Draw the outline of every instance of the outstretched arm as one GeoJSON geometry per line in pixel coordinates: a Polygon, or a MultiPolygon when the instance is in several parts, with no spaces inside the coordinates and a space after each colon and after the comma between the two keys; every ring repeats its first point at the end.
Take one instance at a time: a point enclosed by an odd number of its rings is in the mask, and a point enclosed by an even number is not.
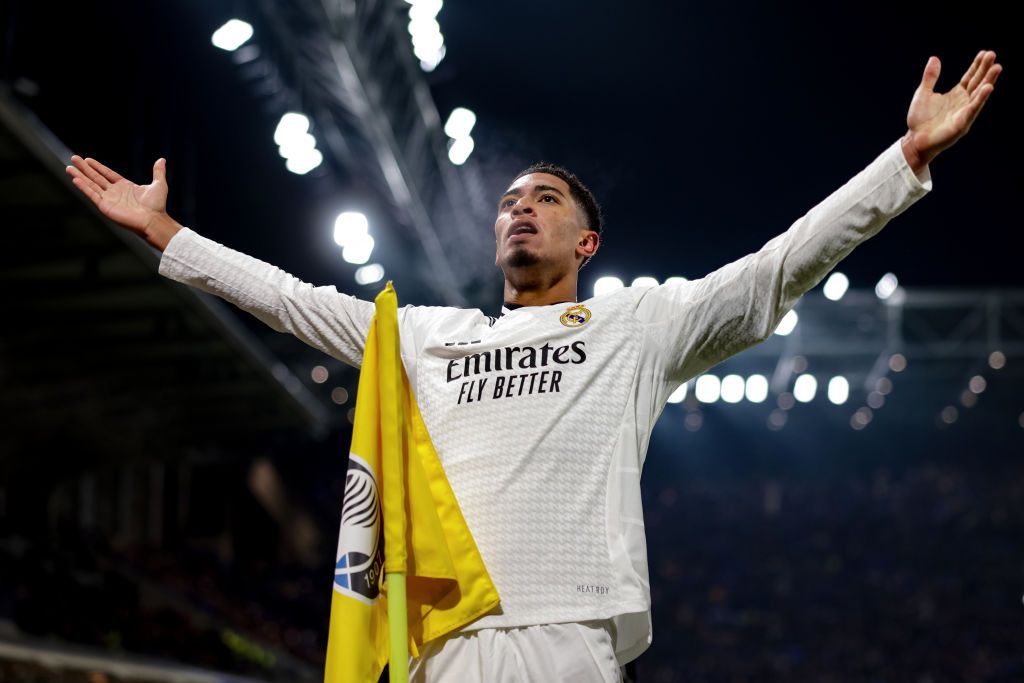
{"type": "Polygon", "coordinates": [[[84,159],[76,155],[67,170],[74,183],[109,219],[140,236],[163,252],[158,269],[161,275],[215,295],[250,313],[276,331],[291,333],[306,343],[353,366],[361,366],[364,343],[374,311],[374,305],[338,291],[334,286],[313,286],[270,264],[222,245],[178,224],[166,211],[167,186],[165,159],[159,159],[154,166],[152,184],[139,186],[94,159],[84,159]]]}
{"type": "Polygon", "coordinates": [[[940,73],[941,63],[935,55],[929,58],[920,83],[913,96],[907,116],[908,131],[901,142],[903,151],[908,163],[915,172],[919,173],[942,151],[952,145],[969,130],[994,89],[994,85],[1003,67],[996,62],[996,52],[983,50],[979,52],[956,86],[945,94],[933,91],[940,73]]]}
{"type": "Polygon", "coordinates": [[[794,306],[799,297],[823,279],[843,258],[931,189],[928,163],[967,132],[990,95],[1002,68],[991,51],[981,51],[956,87],[943,95],[934,91],[940,67],[938,58],[930,58],[908,111],[908,133],[857,175],[756,252],[716,270],[700,280],[651,288],[638,297],[637,315],[648,324],[651,343],[665,350],[667,376],[678,383],[769,337],[784,314],[794,306]]]}

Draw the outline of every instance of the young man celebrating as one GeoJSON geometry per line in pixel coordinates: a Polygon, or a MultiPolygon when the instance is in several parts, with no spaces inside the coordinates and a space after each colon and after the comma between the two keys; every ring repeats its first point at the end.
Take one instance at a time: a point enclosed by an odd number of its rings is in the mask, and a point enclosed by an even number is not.
{"type": "MultiPolygon", "coordinates": [[[[674,388],[726,358],[769,337],[784,314],[852,250],[931,189],[928,163],[968,131],[993,89],[1001,68],[991,51],[981,51],[952,91],[935,93],[940,61],[930,57],[908,111],[908,131],[858,174],[759,250],[695,281],[621,290],[577,303],[578,270],[600,248],[601,214],[592,195],[571,173],[552,165],[533,166],[517,177],[500,199],[495,228],[496,262],[505,275],[503,314],[495,320],[478,310],[407,306],[399,311],[402,356],[428,428],[468,524],[502,600],[496,610],[443,641],[430,644],[410,668],[414,681],[620,681],[620,666],[641,654],[651,642],[650,597],[639,476],[653,426],[674,388]]],[[[157,160],[151,185],[137,186],[95,160],[74,156],[68,170],[75,184],[110,218],[163,251],[159,273],[225,298],[278,330],[291,333],[324,352],[358,368],[374,306],[328,286],[314,287],[271,265],[204,238],[166,215],[165,160],[157,160]]]]}

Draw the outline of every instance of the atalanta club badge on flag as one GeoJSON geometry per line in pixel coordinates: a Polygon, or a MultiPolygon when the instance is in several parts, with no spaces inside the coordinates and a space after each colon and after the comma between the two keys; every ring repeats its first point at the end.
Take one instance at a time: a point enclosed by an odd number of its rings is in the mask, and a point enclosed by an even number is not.
{"type": "Polygon", "coordinates": [[[379,580],[383,565],[383,534],[378,484],[373,471],[365,460],[350,453],[342,511],[334,584],[336,591],[371,605],[379,595],[379,580]]]}

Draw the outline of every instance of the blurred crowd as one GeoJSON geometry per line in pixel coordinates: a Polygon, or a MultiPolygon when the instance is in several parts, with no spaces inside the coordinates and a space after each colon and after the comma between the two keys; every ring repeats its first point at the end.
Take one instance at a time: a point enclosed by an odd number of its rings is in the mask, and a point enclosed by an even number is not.
{"type": "MultiPolygon", "coordinates": [[[[673,477],[645,474],[645,500],[654,608],[654,644],[630,670],[640,682],[707,681],[854,681],[927,683],[1024,680],[1024,469],[1013,463],[998,467],[931,463],[902,467],[852,467],[770,476],[720,472],[673,477]]],[[[312,680],[321,675],[330,600],[330,566],[314,572],[281,560],[235,556],[228,564],[210,549],[187,548],[175,553],[110,547],[101,539],[67,534],[58,539],[28,539],[8,529],[0,540],[0,624],[6,624],[8,638],[18,634],[155,657],[272,680],[312,680]]],[[[0,680],[48,680],[12,677],[10,661],[0,668],[0,680]]]]}
{"type": "Polygon", "coordinates": [[[696,477],[650,489],[645,502],[651,564],[654,630],[653,648],[637,662],[641,681],[860,681],[930,683],[949,681],[1024,681],[1024,470],[1018,464],[982,472],[969,466],[927,464],[903,469],[873,468],[868,471],[820,471],[808,476],[760,477],[727,476],[696,477]]]}

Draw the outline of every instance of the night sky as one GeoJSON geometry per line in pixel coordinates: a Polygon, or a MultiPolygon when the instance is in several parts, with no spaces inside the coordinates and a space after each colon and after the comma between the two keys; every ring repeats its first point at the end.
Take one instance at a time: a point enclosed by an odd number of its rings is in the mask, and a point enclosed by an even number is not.
{"type": "MultiPolygon", "coordinates": [[[[929,54],[944,62],[938,90],[951,88],[979,49],[995,49],[1006,70],[971,133],[932,165],[935,191],[841,264],[855,287],[871,287],[885,271],[894,271],[906,287],[1019,287],[1022,281],[1012,243],[1019,225],[1016,203],[1023,173],[1014,161],[1022,146],[1013,124],[1024,117],[1015,65],[1020,27],[992,12],[946,16],[910,3],[715,3],[446,3],[439,16],[448,56],[428,79],[442,118],[457,105],[477,112],[475,161],[495,198],[519,169],[540,158],[568,166],[593,188],[607,213],[604,248],[581,276],[580,297],[588,297],[595,279],[609,273],[628,281],[638,275],[698,277],[761,246],[859,170],[905,131],[906,110],[929,54]]],[[[330,248],[332,217],[354,199],[350,191],[287,173],[271,139],[274,122],[261,111],[226,54],[210,45],[208,35],[228,17],[245,13],[246,3],[187,3],[147,8],[117,1],[99,6],[74,5],[55,26],[48,8],[20,2],[12,70],[35,83],[37,94],[24,98],[68,146],[147,182],[153,159],[169,158],[172,214],[207,236],[267,260],[309,281],[355,291],[349,267],[330,248]]],[[[371,211],[372,228],[385,242],[393,219],[371,211]]],[[[373,258],[388,266],[389,256],[383,248],[373,258]]],[[[495,270],[494,305],[498,304],[500,281],[495,270]]],[[[400,291],[403,273],[389,271],[400,291]]]]}

